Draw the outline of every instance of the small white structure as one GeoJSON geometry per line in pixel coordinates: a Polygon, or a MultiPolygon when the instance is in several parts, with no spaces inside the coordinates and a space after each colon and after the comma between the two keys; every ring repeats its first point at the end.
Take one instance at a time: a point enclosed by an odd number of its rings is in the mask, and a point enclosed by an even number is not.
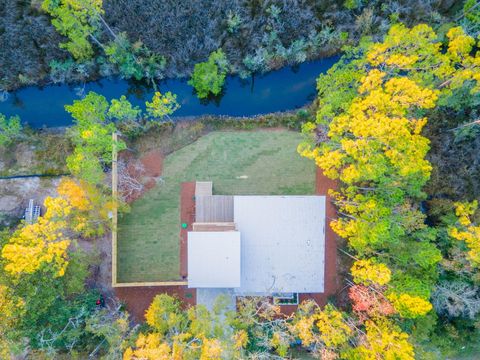
{"type": "Polygon", "coordinates": [[[28,207],[25,210],[24,216],[25,220],[28,224],[32,224],[35,223],[40,215],[40,206],[34,204],[34,200],[30,198],[28,207]]]}
{"type": "Polygon", "coordinates": [[[240,233],[236,231],[221,231],[217,232],[188,232],[188,287],[193,288],[236,288],[240,286],[240,233]]]}

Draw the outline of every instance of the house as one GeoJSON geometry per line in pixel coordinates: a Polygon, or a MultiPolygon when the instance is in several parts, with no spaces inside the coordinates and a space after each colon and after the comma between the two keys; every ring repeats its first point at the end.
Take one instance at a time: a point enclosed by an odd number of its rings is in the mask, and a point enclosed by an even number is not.
{"type": "Polygon", "coordinates": [[[195,186],[195,198],[194,221],[187,237],[187,275],[188,287],[196,290],[197,303],[203,303],[209,307],[218,294],[225,294],[231,298],[233,308],[237,296],[270,296],[278,303],[296,305],[303,294],[324,294],[325,268],[325,241],[326,197],[317,195],[299,196],[238,196],[212,195],[212,182],[197,182],[195,186]]]}

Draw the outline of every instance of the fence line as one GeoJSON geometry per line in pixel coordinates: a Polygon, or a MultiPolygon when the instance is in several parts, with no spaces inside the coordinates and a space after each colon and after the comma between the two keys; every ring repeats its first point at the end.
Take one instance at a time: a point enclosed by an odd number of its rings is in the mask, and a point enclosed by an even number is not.
{"type": "Polygon", "coordinates": [[[113,132],[112,135],[112,194],[113,201],[112,218],[112,287],[117,287],[117,242],[118,208],[118,184],[117,161],[117,142],[118,136],[116,132],[113,132]]]}

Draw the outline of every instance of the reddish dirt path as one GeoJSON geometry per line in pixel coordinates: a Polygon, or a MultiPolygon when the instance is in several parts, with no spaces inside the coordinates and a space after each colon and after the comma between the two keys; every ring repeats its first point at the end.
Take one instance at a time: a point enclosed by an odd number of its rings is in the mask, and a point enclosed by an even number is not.
{"type": "MultiPolygon", "coordinates": [[[[311,299],[317,302],[322,307],[326,305],[329,297],[335,296],[339,288],[338,286],[337,267],[337,237],[336,235],[330,226],[330,222],[336,217],[336,211],[331,198],[328,194],[328,190],[337,188],[337,183],[324,175],[321,169],[317,167],[316,178],[316,194],[326,196],[326,220],[325,243],[325,268],[324,289],[324,293],[307,293],[299,295],[299,303],[305,300],[311,299]]],[[[295,305],[285,305],[281,307],[282,312],[286,314],[291,314],[296,310],[297,306],[295,305]]]]}
{"type": "Polygon", "coordinates": [[[188,275],[187,252],[187,243],[188,231],[192,231],[192,225],[195,219],[195,202],[194,198],[195,194],[195,182],[185,182],[181,184],[181,189],[180,214],[180,218],[181,224],[185,223],[187,224],[187,228],[180,227],[180,276],[185,279],[188,275]]]}
{"type": "Polygon", "coordinates": [[[137,181],[144,186],[142,190],[137,190],[132,192],[128,190],[128,184],[125,189],[123,188],[120,176],[119,189],[120,192],[129,193],[125,200],[128,204],[140,198],[145,192],[154,187],[157,183],[156,178],[160,177],[162,173],[163,167],[164,156],[160,150],[155,149],[148,152],[138,159],[130,152],[124,152],[120,153],[119,157],[126,165],[126,171],[129,176],[137,180],[137,181]]]}
{"type": "Polygon", "coordinates": [[[137,323],[145,321],[144,316],[146,310],[149,306],[155,296],[162,293],[166,293],[172,296],[174,296],[181,300],[186,307],[196,304],[196,293],[195,289],[190,289],[185,286],[158,286],[154,287],[133,287],[115,288],[115,294],[119,299],[125,303],[128,311],[131,315],[133,320],[137,323]]]}
{"type": "Polygon", "coordinates": [[[160,150],[156,149],[157,150],[152,150],[148,152],[140,158],[140,160],[145,169],[145,176],[152,177],[159,177],[162,173],[164,156],[160,150]]]}

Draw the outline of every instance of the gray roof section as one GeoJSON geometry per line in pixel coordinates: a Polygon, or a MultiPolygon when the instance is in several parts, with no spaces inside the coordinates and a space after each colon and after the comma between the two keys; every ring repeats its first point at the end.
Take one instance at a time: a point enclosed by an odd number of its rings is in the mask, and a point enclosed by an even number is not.
{"type": "Polygon", "coordinates": [[[324,292],[325,246],[325,196],[234,196],[234,220],[241,235],[241,287],[233,290],[240,295],[248,295],[297,292],[302,293],[324,292]]]}

